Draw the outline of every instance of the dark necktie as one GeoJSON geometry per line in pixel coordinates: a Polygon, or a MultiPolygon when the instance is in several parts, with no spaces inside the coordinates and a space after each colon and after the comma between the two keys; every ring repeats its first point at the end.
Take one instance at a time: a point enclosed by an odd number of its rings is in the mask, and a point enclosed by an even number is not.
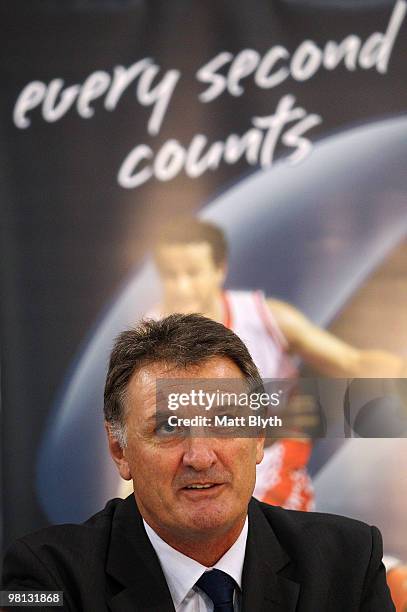
{"type": "Polygon", "coordinates": [[[214,605],[214,612],[233,612],[233,595],[236,584],[234,580],[229,575],[222,571],[217,569],[213,569],[204,573],[197,582],[196,585],[205,592],[212,601],[214,605]]]}

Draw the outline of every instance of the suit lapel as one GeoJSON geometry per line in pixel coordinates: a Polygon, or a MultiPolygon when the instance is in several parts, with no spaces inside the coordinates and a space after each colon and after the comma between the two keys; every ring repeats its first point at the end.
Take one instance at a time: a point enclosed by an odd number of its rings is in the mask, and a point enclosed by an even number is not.
{"type": "Polygon", "coordinates": [[[109,609],[113,612],[174,612],[174,608],[169,590],[158,559],[145,531],[140,513],[137,508],[133,495],[130,495],[119,507],[113,520],[111,536],[106,568],[107,574],[113,579],[110,583],[110,591],[107,595],[109,609]]]}
{"type": "Polygon", "coordinates": [[[279,543],[270,525],[257,502],[252,500],[249,506],[249,527],[242,581],[242,590],[243,612],[250,612],[254,610],[258,612],[294,612],[296,608],[300,587],[297,581],[290,578],[290,559],[279,543]],[[285,575],[281,574],[283,569],[285,575]]]}
{"type": "MultiPolygon", "coordinates": [[[[111,579],[107,596],[109,609],[113,612],[175,612],[170,593],[158,559],[146,533],[133,494],[121,503],[114,516],[106,567],[106,571],[111,579]]],[[[300,587],[298,583],[290,577],[291,567],[290,559],[279,543],[257,500],[252,500],[249,506],[249,527],[242,581],[242,612],[295,612],[300,587]]]]}

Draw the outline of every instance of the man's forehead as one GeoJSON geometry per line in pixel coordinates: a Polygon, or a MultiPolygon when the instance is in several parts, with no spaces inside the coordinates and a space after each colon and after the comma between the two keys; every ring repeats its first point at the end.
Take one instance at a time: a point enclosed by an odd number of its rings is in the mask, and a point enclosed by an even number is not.
{"type": "Polygon", "coordinates": [[[244,378],[243,373],[237,364],[229,357],[222,355],[216,355],[197,363],[193,363],[182,366],[177,364],[164,362],[160,361],[156,362],[150,362],[140,368],[132,375],[129,385],[141,387],[147,389],[159,379],[177,379],[200,378],[244,378]]]}
{"type": "Polygon", "coordinates": [[[146,409],[155,409],[157,386],[161,381],[165,381],[166,389],[176,391],[183,388],[190,381],[206,379],[208,387],[213,386],[212,381],[227,381],[239,379],[243,380],[244,376],[239,367],[228,356],[214,356],[200,363],[182,367],[161,362],[153,362],[139,368],[133,375],[130,380],[127,391],[127,400],[134,406],[146,409]]]}

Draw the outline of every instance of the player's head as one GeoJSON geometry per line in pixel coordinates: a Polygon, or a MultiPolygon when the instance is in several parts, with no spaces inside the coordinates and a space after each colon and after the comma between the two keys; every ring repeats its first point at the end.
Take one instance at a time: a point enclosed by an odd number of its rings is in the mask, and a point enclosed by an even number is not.
{"type": "Polygon", "coordinates": [[[196,312],[207,313],[211,311],[213,303],[222,287],[225,279],[227,266],[227,243],[223,231],[214,224],[196,219],[192,217],[177,219],[168,225],[159,233],[154,252],[154,258],[161,279],[166,309],[171,312],[191,313],[196,312]]]}

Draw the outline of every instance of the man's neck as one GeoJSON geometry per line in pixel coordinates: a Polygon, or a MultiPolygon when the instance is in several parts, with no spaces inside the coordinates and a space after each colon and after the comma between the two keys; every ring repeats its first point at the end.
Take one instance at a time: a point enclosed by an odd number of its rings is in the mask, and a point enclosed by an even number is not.
{"type": "Polygon", "coordinates": [[[208,535],[208,531],[201,531],[198,533],[192,530],[188,533],[182,534],[175,534],[171,531],[167,530],[155,525],[149,520],[144,519],[160,538],[173,548],[188,557],[207,567],[213,567],[233,545],[236,541],[241,533],[245,523],[246,517],[242,517],[234,527],[225,533],[218,533],[208,535]]]}

